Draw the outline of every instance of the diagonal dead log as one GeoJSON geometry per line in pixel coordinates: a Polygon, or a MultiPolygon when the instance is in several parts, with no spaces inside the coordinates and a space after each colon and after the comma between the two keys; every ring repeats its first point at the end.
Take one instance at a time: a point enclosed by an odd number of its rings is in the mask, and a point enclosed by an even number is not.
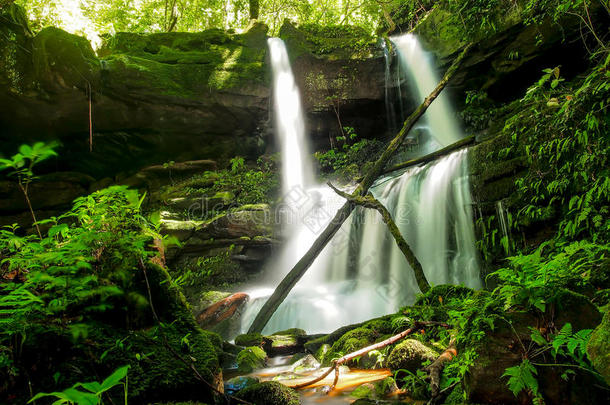
{"type": "Polygon", "coordinates": [[[353,196],[338,189],[329,182],[328,186],[334,190],[338,194],[350,202],[368,208],[377,210],[381,215],[384,222],[387,226],[390,232],[394,238],[397,245],[405,257],[413,271],[419,288],[424,293],[430,289],[430,285],[427,280],[421,264],[404,238],[401,233],[387,208],[370,193],[365,196],[353,196]]]}
{"type": "Polygon", "coordinates": [[[426,321],[416,321],[412,327],[383,341],[379,342],[343,356],[333,362],[326,372],[312,380],[292,387],[292,388],[297,389],[304,388],[322,380],[334,371],[335,375],[333,382],[330,388],[329,393],[336,386],[339,376],[339,369],[340,365],[372,351],[377,350],[392,344],[428,326],[440,326],[446,328],[451,327],[447,324],[442,322],[426,321]]]}
{"type": "MultiPolygon", "coordinates": [[[[260,333],[272,316],[291,290],[302,277],[322,250],[336,233],[354,209],[354,203],[346,202],[338,211],[327,227],[321,232],[309,249],[279,284],[260,310],[249,329],[248,333],[260,333]]],[[[470,48],[469,44],[452,64],[436,87],[424,101],[405,121],[402,128],[389,144],[363,179],[352,195],[357,196],[364,196],[375,181],[382,173],[385,167],[401,145],[410,130],[438,96],[455,73],[470,48]]]]}

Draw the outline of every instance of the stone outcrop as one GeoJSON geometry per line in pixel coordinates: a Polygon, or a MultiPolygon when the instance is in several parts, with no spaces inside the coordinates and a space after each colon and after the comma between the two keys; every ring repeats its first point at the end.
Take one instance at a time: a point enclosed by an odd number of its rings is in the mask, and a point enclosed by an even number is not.
{"type": "MultiPolygon", "coordinates": [[[[523,351],[531,342],[531,328],[543,328],[544,324],[541,319],[531,313],[523,312],[507,312],[506,321],[498,323],[494,330],[488,333],[477,348],[477,359],[466,377],[465,389],[469,402],[492,404],[521,404],[526,399],[523,392],[517,398],[510,392],[502,376],[507,368],[519,365],[523,358],[523,351]]],[[[590,374],[579,372],[567,381],[561,378],[562,370],[551,367],[537,367],[538,373],[539,389],[547,404],[583,404],[603,402],[604,392],[594,388],[594,379],[590,374]]],[[[574,334],[579,330],[593,328],[600,322],[600,315],[596,307],[584,296],[565,290],[558,291],[557,303],[550,307],[546,316],[558,330],[569,320],[574,334]]],[[[556,363],[552,357],[539,356],[535,359],[535,363],[556,363]]]]}

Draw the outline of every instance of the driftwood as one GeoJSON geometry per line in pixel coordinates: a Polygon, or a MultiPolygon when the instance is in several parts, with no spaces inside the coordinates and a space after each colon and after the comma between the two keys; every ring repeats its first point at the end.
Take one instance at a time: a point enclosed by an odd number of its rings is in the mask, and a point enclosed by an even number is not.
{"type": "MultiPolygon", "coordinates": [[[[260,310],[249,329],[247,333],[261,332],[264,327],[291,290],[302,277],[322,250],[336,233],[354,209],[354,204],[347,201],[338,211],[327,227],[322,231],[309,249],[279,284],[273,293],[260,310]]],[[[470,48],[469,44],[452,64],[436,87],[424,101],[405,121],[402,128],[380,156],[352,194],[352,196],[364,196],[375,181],[383,172],[385,167],[401,145],[410,130],[444,88],[460,65],[470,48]]]]}
{"type": "Polygon", "coordinates": [[[326,372],[312,380],[292,387],[298,389],[306,387],[322,380],[334,371],[335,375],[333,383],[330,387],[329,392],[333,390],[337,383],[339,378],[339,368],[342,364],[368,353],[373,350],[377,350],[392,344],[428,326],[439,326],[449,328],[448,324],[440,322],[424,321],[416,321],[412,327],[404,331],[385,340],[366,347],[354,352],[348,354],[334,361],[333,362],[326,372]]]}
{"type": "Polygon", "coordinates": [[[377,210],[381,215],[390,232],[394,238],[397,245],[405,257],[407,261],[413,270],[419,289],[425,293],[430,289],[430,285],[427,280],[421,264],[404,238],[401,233],[387,208],[370,193],[363,197],[350,195],[338,189],[329,182],[328,186],[334,190],[338,194],[354,204],[377,210]]]}

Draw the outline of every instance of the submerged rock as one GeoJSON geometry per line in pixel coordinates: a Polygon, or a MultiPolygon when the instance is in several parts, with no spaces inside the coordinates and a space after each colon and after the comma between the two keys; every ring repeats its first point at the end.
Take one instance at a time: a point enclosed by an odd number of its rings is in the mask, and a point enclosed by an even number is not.
{"type": "Polygon", "coordinates": [[[299,405],[300,401],[299,396],[296,391],[277,382],[272,381],[252,385],[238,392],[235,396],[246,401],[259,405],[299,405]]]}
{"type": "Polygon", "coordinates": [[[381,399],[385,398],[398,390],[395,380],[391,377],[388,377],[382,380],[370,383],[366,383],[359,386],[353,391],[350,395],[356,398],[373,399],[381,399]]]}
{"type": "Polygon", "coordinates": [[[245,376],[239,376],[227,380],[224,384],[225,394],[232,395],[239,391],[251,386],[252,386],[261,382],[257,377],[245,376]]]}
{"type": "Polygon", "coordinates": [[[297,373],[301,373],[299,372],[314,370],[320,368],[321,364],[317,361],[315,357],[309,354],[294,363],[291,368],[291,371],[297,373]]]}

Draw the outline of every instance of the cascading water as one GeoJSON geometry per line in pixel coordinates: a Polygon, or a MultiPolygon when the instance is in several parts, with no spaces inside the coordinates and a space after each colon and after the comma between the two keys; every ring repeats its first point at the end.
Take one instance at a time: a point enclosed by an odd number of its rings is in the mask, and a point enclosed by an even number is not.
{"type": "MultiPolygon", "coordinates": [[[[398,36],[394,36],[390,38],[396,49],[399,59],[399,64],[405,72],[410,87],[414,92],[414,100],[418,106],[429,95],[439,82],[439,76],[436,71],[436,67],[431,54],[424,51],[417,37],[411,33],[398,36]]],[[[423,119],[427,124],[432,137],[438,144],[433,146],[433,149],[451,144],[463,137],[459,124],[455,117],[449,98],[445,92],[441,92],[425,113],[423,119]]],[[[425,153],[431,151],[426,149],[425,153]]]]}
{"type": "MultiPolygon", "coordinates": [[[[340,326],[368,319],[395,311],[402,305],[412,303],[419,290],[408,264],[376,211],[357,208],[277,310],[263,332],[268,333],[297,326],[311,333],[328,332],[340,326]]],[[[477,288],[480,283],[466,164],[466,151],[458,151],[425,166],[417,167],[379,179],[370,190],[390,211],[401,232],[416,254],[430,283],[435,284],[452,283],[477,288]]],[[[270,39],[269,44],[274,80],[276,131],[282,150],[284,203],[289,217],[288,240],[267,271],[266,286],[247,291],[251,299],[242,318],[242,330],[246,330],[274,287],[302,256],[344,201],[327,187],[307,182],[314,177],[308,159],[303,117],[299,96],[292,74],[286,49],[281,39],[270,39]]],[[[393,38],[412,87],[417,87],[420,100],[438,83],[430,60],[413,35],[393,38]]],[[[421,152],[426,154],[431,147],[453,143],[462,136],[446,100],[442,96],[434,103],[440,102],[438,107],[429,109],[427,114],[428,130],[436,142],[428,142],[421,152]]]]}

